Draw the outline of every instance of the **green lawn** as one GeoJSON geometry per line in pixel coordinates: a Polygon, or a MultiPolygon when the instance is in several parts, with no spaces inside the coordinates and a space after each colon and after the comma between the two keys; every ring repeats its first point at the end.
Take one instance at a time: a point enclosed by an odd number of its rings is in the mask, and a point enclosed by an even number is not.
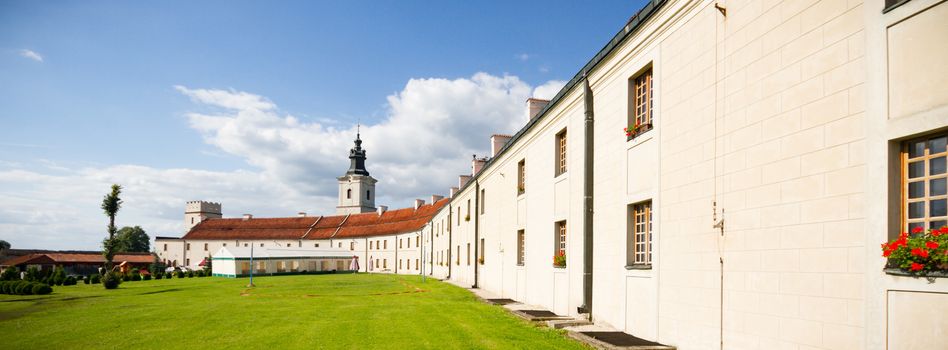
{"type": "Polygon", "coordinates": [[[431,279],[424,284],[418,276],[343,274],[337,275],[303,275],[254,278],[256,288],[246,289],[247,279],[228,279],[215,277],[125,282],[116,290],[107,291],[100,285],[54,286],[54,293],[46,296],[20,296],[0,295],[0,343],[4,349],[155,348],[221,349],[228,348],[268,348],[273,350],[291,348],[368,348],[381,349],[404,348],[494,348],[567,349],[584,347],[560,333],[520,320],[499,307],[483,303],[466,290],[431,279]]]}

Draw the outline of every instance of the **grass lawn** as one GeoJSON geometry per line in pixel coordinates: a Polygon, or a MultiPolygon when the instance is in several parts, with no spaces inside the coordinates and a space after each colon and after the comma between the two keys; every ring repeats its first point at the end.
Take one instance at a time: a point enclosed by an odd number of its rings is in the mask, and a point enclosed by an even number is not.
{"type": "Polygon", "coordinates": [[[420,277],[366,274],[304,275],[254,278],[256,288],[246,289],[247,279],[230,279],[214,277],[125,282],[116,290],[107,291],[100,285],[55,286],[53,294],[44,296],[20,296],[0,295],[0,344],[3,349],[156,348],[222,349],[229,348],[268,348],[273,350],[291,348],[370,348],[381,349],[404,348],[482,348],[579,349],[585,346],[567,338],[560,332],[537,326],[512,316],[500,307],[483,303],[465,289],[431,279],[423,284],[420,277]]]}

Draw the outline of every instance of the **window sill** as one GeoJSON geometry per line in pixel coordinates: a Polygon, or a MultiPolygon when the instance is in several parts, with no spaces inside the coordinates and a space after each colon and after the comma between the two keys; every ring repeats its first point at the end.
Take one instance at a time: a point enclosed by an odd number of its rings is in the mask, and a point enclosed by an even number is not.
{"type": "Polygon", "coordinates": [[[627,135],[627,141],[631,141],[642,136],[644,134],[653,129],[653,125],[650,123],[646,124],[644,124],[639,127],[635,132],[630,134],[631,135],[627,135]]]}
{"type": "Polygon", "coordinates": [[[518,263],[520,264],[516,264],[516,266],[520,267],[524,267],[526,265],[522,263],[518,263]]]}
{"type": "Polygon", "coordinates": [[[558,266],[560,265],[553,265],[552,264],[553,268],[558,269],[565,269],[566,267],[566,265],[558,266]]]}
{"type": "Polygon", "coordinates": [[[942,271],[932,271],[920,273],[915,273],[896,268],[884,268],[883,270],[885,274],[895,276],[907,277],[918,278],[926,278],[930,279],[939,278],[948,278],[948,272],[942,271]]]}
{"type": "Polygon", "coordinates": [[[633,264],[631,265],[626,265],[625,268],[627,270],[651,270],[653,265],[649,264],[633,264]]]}

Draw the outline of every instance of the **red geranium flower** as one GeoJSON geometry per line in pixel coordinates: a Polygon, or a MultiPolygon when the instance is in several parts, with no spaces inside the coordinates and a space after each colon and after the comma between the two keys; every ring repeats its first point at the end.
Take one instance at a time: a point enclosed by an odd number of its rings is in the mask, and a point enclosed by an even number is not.
{"type": "Polygon", "coordinates": [[[921,227],[915,227],[912,231],[912,233],[920,233],[924,231],[925,230],[921,227]]]}
{"type": "Polygon", "coordinates": [[[894,250],[884,250],[883,255],[885,257],[889,257],[893,251],[894,250]]]}
{"type": "Polygon", "coordinates": [[[916,256],[923,257],[921,258],[926,258],[929,256],[929,252],[924,249],[916,248],[911,250],[911,255],[916,256]]]}
{"type": "Polygon", "coordinates": [[[925,265],[916,263],[913,262],[911,265],[911,270],[914,271],[919,271],[923,269],[925,265]]]}
{"type": "Polygon", "coordinates": [[[937,242],[931,241],[927,241],[926,243],[926,247],[927,247],[930,249],[935,249],[939,247],[939,245],[937,242]]]}

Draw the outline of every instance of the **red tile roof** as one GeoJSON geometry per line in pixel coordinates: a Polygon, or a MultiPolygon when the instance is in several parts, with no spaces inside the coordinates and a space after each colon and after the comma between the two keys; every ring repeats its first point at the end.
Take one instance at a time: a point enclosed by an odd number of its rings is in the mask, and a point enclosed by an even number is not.
{"type": "MultiPolygon", "coordinates": [[[[9,266],[36,264],[104,264],[105,260],[101,253],[93,252],[91,253],[46,253],[32,254],[16,257],[0,263],[0,265],[9,266]]],[[[127,262],[135,264],[149,264],[154,262],[154,256],[149,253],[143,253],[139,254],[133,253],[114,255],[113,262],[117,264],[123,262],[127,262]]]]}
{"type": "Polygon", "coordinates": [[[406,208],[387,211],[380,215],[375,212],[357,214],[317,217],[267,218],[254,218],[246,220],[241,218],[207,219],[194,227],[182,238],[187,239],[222,240],[239,239],[318,239],[363,237],[411,232],[419,230],[451,199],[445,198],[435,203],[421,206],[417,210],[413,208],[406,208]]]}

